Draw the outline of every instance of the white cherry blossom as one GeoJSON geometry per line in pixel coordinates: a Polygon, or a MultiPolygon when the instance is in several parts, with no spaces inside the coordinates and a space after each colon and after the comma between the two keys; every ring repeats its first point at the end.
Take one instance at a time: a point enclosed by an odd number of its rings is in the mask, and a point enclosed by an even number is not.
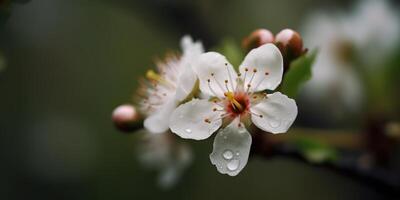
{"type": "Polygon", "coordinates": [[[183,50],[183,55],[179,57],[175,55],[170,55],[163,61],[157,63],[158,71],[149,70],[146,75],[148,81],[144,81],[140,90],[139,91],[140,95],[143,97],[140,104],[141,111],[146,115],[144,122],[144,126],[149,132],[158,134],[168,131],[168,124],[169,122],[168,117],[182,100],[186,99],[194,87],[197,79],[190,63],[198,57],[204,51],[201,42],[194,42],[190,36],[184,36],[181,41],[181,46],[183,50]]]}
{"type": "MultiPolygon", "coordinates": [[[[359,69],[375,74],[375,70],[379,70],[380,62],[384,61],[395,51],[400,39],[400,16],[398,10],[386,0],[360,0],[355,5],[354,9],[349,13],[339,13],[323,11],[313,13],[304,24],[302,33],[306,45],[311,49],[318,48],[318,54],[312,69],[313,76],[306,84],[302,93],[307,100],[315,104],[319,104],[331,109],[333,114],[341,113],[348,115],[349,111],[356,112],[360,112],[365,98],[365,93],[367,89],[363,87],[362,81],[359,76],[359,69]],[[354,56],[358,57],[356,62],[353,60],[354,56]]],[[[341,114],[339,118],[344,118],[341,114]]]]}
{"type": "Polygon", "coordinates": [[[214,149],[210,156],[210,160],[217,168],[220,173],[235,176],[243,169],[247,162],[251,144],[251,136],[245,127],[250,121],[261,130],[275,134],[286,132],[294,121],[297,115],[297,106],[294,100],[279,92],[271,93],[265,92],[276,89],[281,82],[283,74],[283,58],[278,48],[272,44],[265,44],[249,52],[239,68],[239,73],[236,73],[232,66],[223,55],[215,52],[209,52],[202,54],[192,66],[199,79],[201,92],[212,97],[208,99],[194,99],[178,107],[172,114],[170,118],[170,130],[183,138],[199,140],[206,139],[228,122],[229,125],[217,132],[214,142],[214,149]]]}
{"type": "Polygon", "coordinates": [[[141,142],[139,143],[137,151],[138,153],[140,163],[146,167],[150,169],[158,171],[159,175],[157,181],[159,186],[165,189],[168,189],[174,186],[179,180],[183,174],[186,169],[191,163],[193,159],[191,148],[186,144],[181,141],[176,140],[172,134],[168,132],[161,134],[150,134],[143,129],[144,135],[141,142]]]}

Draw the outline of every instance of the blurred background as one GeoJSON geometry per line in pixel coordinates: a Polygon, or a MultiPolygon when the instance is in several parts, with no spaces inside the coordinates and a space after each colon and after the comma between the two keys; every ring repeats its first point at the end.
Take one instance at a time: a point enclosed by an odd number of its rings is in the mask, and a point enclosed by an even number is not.
{"type": "MultiPolygon", "coordinates": [[[[20,1],[1,0],[0,55],[0,199],[205,199],[398,199],[392,194],[387,194],[353,178],[283,156],[266,159],[262,157],[252,157],[244,170],[236,178],[219,174],[208,158],[212,145],[212,138],[201,142],[187,141],[193,151],[193,161],[173,188],[164,189],[157,185],[157,171],[146,169],[138,160],[136,147],[141,138],[137,135],[124,135],[115,129],[110,118],[114,108],[120,104],[129,102],[138,85],[138,80],[149,68],[154,67],[153,58],[164,56],[166,50],[179,50],[179,40],[186,33],[202,41],[207,49],[214,47],[227,39],[240,43],[243,38],[257,28],[266,28],[276,33],[285,28],[291,28],[302,33],[307,49],[319,48],[319,54],[315,63],[312,80],[305,86],[298,99],[299,114],[295,127],[357,131],[389,124],[396,134],[399,128],[399,48],[399,3],[394,1],[377,1],[369,7],[361,6],[371,1],[271,0],[222,0],[218,1],[204,0],[148,0],[144,1],[116,0],[85,1],[81,0],[42,0],[20,1]]],[[[387,147],[385,142],[384,149],[390,149],[390,156],[386,155],[384,168],[400,174],[400,154],[398,145],[387,147]]]]}

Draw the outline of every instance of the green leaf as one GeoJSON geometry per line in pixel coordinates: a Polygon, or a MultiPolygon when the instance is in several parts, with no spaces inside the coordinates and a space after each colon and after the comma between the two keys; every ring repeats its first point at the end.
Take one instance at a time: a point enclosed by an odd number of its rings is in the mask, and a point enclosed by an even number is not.
{"type": "Polygon", "coordinates": [[[215,48],[213,48],[213,50],[220,53],[225,56],[232,65],[236,68],[239,66],[242,61],[244,57],[244,53],[240,47],[240,46],[234,39],[230,38],[226,38],[215,48]]]}
{"type": "Polygon", "coordinates": [[[295,146],[298,148],[301,153],[309,162],[314,163],[321,163],[331,161],[335,161],[338,157],[338,155],[337,150],[330,146],[320,142],[313,140],[309,138],[301,138],[294,142],[295,146]]]}
{"type": "Polygon", "coordinates": [[[310,79],[312,75],[311,70],[311,68],[313,64],[317,54],[316,50],[312,51],[314,52],[308,53],[298,58],[291,63],[289,69],[285,75],[283,81],[281,90],[282,92],[290,97],[294,98],[297,94],[300,88],[306,81],[310,79]]]}

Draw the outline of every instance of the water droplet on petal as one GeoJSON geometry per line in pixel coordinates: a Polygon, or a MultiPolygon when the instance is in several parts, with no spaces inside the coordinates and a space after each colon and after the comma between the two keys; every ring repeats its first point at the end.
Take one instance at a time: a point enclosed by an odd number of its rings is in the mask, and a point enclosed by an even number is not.
{"type": "Polygon", "coordinates": [[[232,159],[233,157],[233,152],[229,150],[225,150],[223,153],[223,157],[228,160],[232,159]]]}
{"type": "Polygon", "coordinates": [[[243,134],[247,132],[245,129],[241,128],[238,130],[238,133],[243,134]]]}
{"type": "Polygon", "coordinates": [[[270,120],[269,123],[272,128],[276,128],[280,126],[281,125],[281,121],[276,119],[272,120],[270,120]]]}
{"type": "Polygon", "coordinates": [[[192,133],[192,130],[188,128],[184,130],[186,131],[185,132],[189,134],[192,133]]]}
{"type": "Polygon", "coordinates": [[[239,156],[241,154],[238,152],[236,152],[236,156],[239,156]]]}
{"type": "Polygon", "coordinates": [[[230,161],[229,161],[227,165],[227,167],[230,171],[234,171],[238,169],[240,162],[239,160],[235,159],[230,161]]]}

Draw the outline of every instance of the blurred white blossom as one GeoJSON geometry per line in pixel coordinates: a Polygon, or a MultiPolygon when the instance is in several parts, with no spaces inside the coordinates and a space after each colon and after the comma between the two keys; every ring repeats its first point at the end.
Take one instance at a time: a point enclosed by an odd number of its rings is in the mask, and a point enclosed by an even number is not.
{"type": "Polygon", "coordinates": [[[200,90],[203,94],[213,97],[209,99],[194,99],[177,107],[170,117],[170,130],[183,138],[201,140],[208,138],[221,127],[224,121],[230,124],[219,131],[215,138],[213,151],[210,155],[210,159],[220,173],[235,176],[246,166],[252,141],[250,134],[243,125],[251,123],[264,131],[276,134],[286,132],[294,121],[297,115],[297,107],[295,101],[278,92],[267,94],[262,91],[269,90],[275,90],[281,82],[283,73],[283,58],[278,48],[272,44],[265,44],[249,52],[238,69],[240,73],[236,73],[233,67],[222,54],[214,52],[203,53],[193,64],[193,68],[198,77],[200,90]]]}
{"type": "Polygon", "coordinates": [[[366,65],[371,67],[378,62],[381,62],[383,58],[392,53],[398,47],[400,40],[400,22],[399,9],[392,5],[386,0],[365,0],[359,2],[350,18],[351,25],[350,25],[348,34],[353,36],[352,39],[357,49],[357,53],[361,56],[366,65]]]}
{"type": "Polygon", "coordinates": [[[395,49],[400,37],[400,20],[395,10],[384,0],[365,0],[358,3],[351,14],[318,12],[311,15],[303,27],[303,34],[306,45],[311,49],[318,48],[319,52],[312,70],[312,79],[306,84],[304,93],[309,99],[315,103],[319,103],[323,102],[327,105],[338,108],[342,105],[343,110],[358,111],[361,107],[364,98],[363,93],[364,89],[358,72],[360,65],[365,66],[363,70],[379,65],[377,63],[382,63],[395,49]]]}
{"type": "Polygon", "coordinates": [[[168,129],[168,117],[176,107],[180,101],[185,100],[192,91],[196,82],[196,77],[191,67],[190,62],[203,52],[203,47],[201,42],[193,42],[192,38],[188,36],[184,36],[181,41],[181,46],[183,50],[183,55],[180,57],[172,54],[166,57],[165,60],[157,63],[158,73],[151,70],[148,71],[146,75],[149,81],[143,83],[139,92],[143,97],[141,103],[141,111],[147,116],[144,122],[144,126],[150,133],[165,133],[168,129]]]}
{"type": "Polygon", "coordinates": [[[144,130],[145,134],[141,142],[138,147],[139,161],[146,167],[150,169],[156,170],[159,172],[158,183],[160,187],[167,189],[173,186],[178,182],[184,171],[190,164],[193,159],[192,156],[192,152],[188,145],[182,142],[176,140],[172,134],[168,132],[161,134],[151,134],[144,130]]]}

